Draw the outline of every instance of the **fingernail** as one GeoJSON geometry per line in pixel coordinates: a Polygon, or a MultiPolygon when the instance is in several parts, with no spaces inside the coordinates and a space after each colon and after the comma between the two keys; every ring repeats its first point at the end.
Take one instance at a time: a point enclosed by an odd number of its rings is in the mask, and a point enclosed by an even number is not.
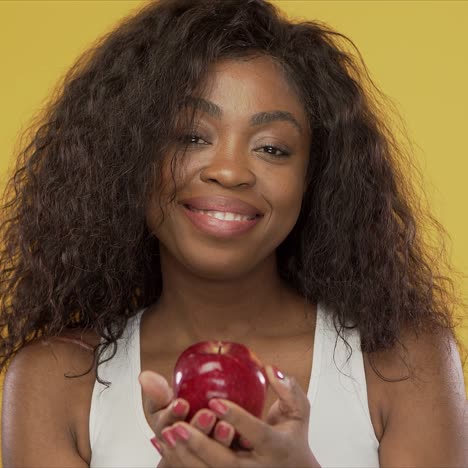
{"type": "Polygon", "coordinates": [[[240,442],[243,447],[247,449],[252,449],[253,447],[251,443],[246,439],[243,437],[241,437],[240,442]]]}
{"type": "Polygon", "coordinates": [[[226,405],[225,405],[221,402],[217,400],[210,400],[208,403],[209,407],[215,412],[220,415],[223,415],[227,413],[228,409],[226,405]]]}
{"type": "Polygon", "coordinates": [[[176,439],[172,433],[171,430],[167,429],[166,431],[162,432],[162,435],[168,445],[172,448],[174,448],[176,445],[176,439]]]}
{"type": "Polygon", "coordinates": [[[162,450],[161,446],[158,441],[156,437],[155,437],[151,439],[150,440],[153,445],[158,451],[161,456],[162,454],[162,450]]]}
{"type": "Polygon", "coordinates": [[[172,409],[173,413],[177,416],[182,416],[185,414],[186,410],[186,404],[183,402],[179,400],[177,400],[173,405],[172,409]]]}
{"type": "Polygon", "coordinates": [[[198,419],[198,422],[202,428],[207,428],[212,424],[214,420],[214,416],[211,414],[206,412],[202,412],[198,419]]]}
{"type": "Polygon", "coordinates": [[[219,423],[218,424],[215,429],[216,435],[217,437],[221,439],[228,439],[229,436],[231,431],[229,427],[223,424],[219,423]]]}
{"type": "Polygon", "coordinates": [[[275,376],[279,379],[284,381],[285,380],[285,376],[276,366],[272,366],[275,376]]]}
{"type": "Polygon", "coordinates": [[[175,426],[172,430],[179,438],[185,441],[186,441],[189,439],[190,435],[189,431],[187,430],[182,426],[178,426],[175,426]]]}

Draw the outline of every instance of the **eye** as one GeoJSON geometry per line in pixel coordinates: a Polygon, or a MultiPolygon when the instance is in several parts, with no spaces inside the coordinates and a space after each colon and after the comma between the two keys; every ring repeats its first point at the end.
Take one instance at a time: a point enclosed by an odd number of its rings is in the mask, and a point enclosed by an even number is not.
{"type": "Polygon", "coordinates": [[[178,140],[183,144],[188,145],[204,145],[208,144],[202,137],[195,134],[184,134],[179,136],[178,140]]]}
{"type": "Polygon", "coordinates": [[[284,148],[273,145],[265,145],[260,148],[270,155],[276,158],[284,158],[289,157],[291,153],[286,149],[284,148]]]}

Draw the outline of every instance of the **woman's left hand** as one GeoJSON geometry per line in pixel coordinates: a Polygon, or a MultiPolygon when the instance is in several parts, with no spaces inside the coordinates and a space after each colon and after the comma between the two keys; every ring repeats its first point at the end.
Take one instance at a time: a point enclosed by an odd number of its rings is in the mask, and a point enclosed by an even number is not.
{"type": "Polygon", "coordinates": [[[168,430],[173,434],[166,439],[175,441],[175,446],[171,447],[164,438],[159,440],[163,457],[162,462],[164,466],[190,468],[214,467],[219,468],[268,467],[273,468],[299,467],[310,468],[320,466],[310,449],[308,441],[310,406],[307,396],[293,377],[278,378],[274,369],[270,366],[266,366],[266,373],[270,384],[279,399],[271,406],[265,422],[255,417],[236,404],[228,400],[212,399],[209,403],[210,409],[216,413],[219,419],[232,425],[241,436],[242,441],[247,440],[252,448],[248,451],[234,451],[200,431],[195,427],[185,422],[178,422],[163,430],[163,436],[168,430]]]}

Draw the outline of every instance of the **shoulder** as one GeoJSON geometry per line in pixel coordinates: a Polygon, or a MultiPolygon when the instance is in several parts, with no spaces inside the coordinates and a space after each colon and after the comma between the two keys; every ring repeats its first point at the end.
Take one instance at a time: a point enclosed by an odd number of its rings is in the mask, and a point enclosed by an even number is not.
{"type": "Polygon", "coordinates": [[[468,466],[468,461],[466,449],[468,445],[467,408],[463,371],[460,357],[455,340],[449,329],[416,334],[411,331],[404,331],[400,339],[401,343],[391,350],[372,354],[369,358],[375,368],[384,378],[372,378],[380,390],[384,428],[379,451],[381,465],[421,465],[468,466]]]}
{"type": "Polygon", "coordinates": [[[74,462],[77,466],[82,462],[81,452],[85,450],[79,428],[83,426],[80,422],[84,415],[88,415],[91,395],[95,379],[94,348],[99,342],[99,337],[92,332],[68,331],[57,337],[36,339],[26,345],[15,355],[7,369],[4,380],[2,425],[9,430],[3,430],[4,456],[16,461],[19,460],[27,466],[29,462],[28,455],[40,456],[47,461],[47,450],[51,451],[53,445],[55,454],[62,453],[64,463],[74,462]],[[17,447],[16,440],[21,440],[22,448],[17,447]],[[82,375],[81,377],[67,378],[82,375]]]}
{"type": "Polygon", "coordinates": [[[27,378],[30,383],[44,381],[49,382],[46,378],[52,378],[54,384],[65,385],[70,379],[65,378],[64,374],[82,373],[89,369],[93,362],[94,348],[99,342],[99,336],[93,332],[86,332],[74,330],[64,332],[60,335],[55,337],[43,337],[32,340],[22,347],[14,357],[8,367],[6,376],[10,379],[22,379],[27,378]]]}
{"type": "Polygon", "coordinates": [[[388,402],[388,411],[402,403],[406,398],[414,392],[421,396],[427,392],[431,394],[448,391],[458,393],[465,397],[465,391],[462,364],[457,346],[452,334],[449,330],[416,333],[410,330],[406,330],[401,333],[400,342],[394,348],[368,355],[368,361],[373,364],[373,370],[379,372],[384,379],[380,379],[387,390],[386,395],[388,402]]]}
{"type": "Polygon", "coordinates": [[[76,379],[69,379],[65,375],[85,374],[90,368],[92,372],[94,357],[94,349],[99,343],[99,336],[93,332],[85,332],[77,330],[68,330],[55,337],[46,337],[38,338],[28,343],[18,351],[9,366],[7,372],[8,379],[28,379],[28,382],[38,384],[43,381],[49,385],[55,387],[67,386],[76,379]]]}

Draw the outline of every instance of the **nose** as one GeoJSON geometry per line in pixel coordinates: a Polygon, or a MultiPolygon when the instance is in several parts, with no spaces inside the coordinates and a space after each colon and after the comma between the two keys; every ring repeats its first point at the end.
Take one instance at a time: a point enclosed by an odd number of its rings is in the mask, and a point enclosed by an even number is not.
{"type": "Polygon", "coordinates": [[[200,177],[203,182],[210,183],[217,183],[227,188],[244,187],[251,187],[255,185],[256,181],[256,176],[249,168],[246,158],[240,157],[229,157],[228,155],[220,156],[218,155],[212,159],[208,165],[203,168],[200,174],[200,177]]]}

